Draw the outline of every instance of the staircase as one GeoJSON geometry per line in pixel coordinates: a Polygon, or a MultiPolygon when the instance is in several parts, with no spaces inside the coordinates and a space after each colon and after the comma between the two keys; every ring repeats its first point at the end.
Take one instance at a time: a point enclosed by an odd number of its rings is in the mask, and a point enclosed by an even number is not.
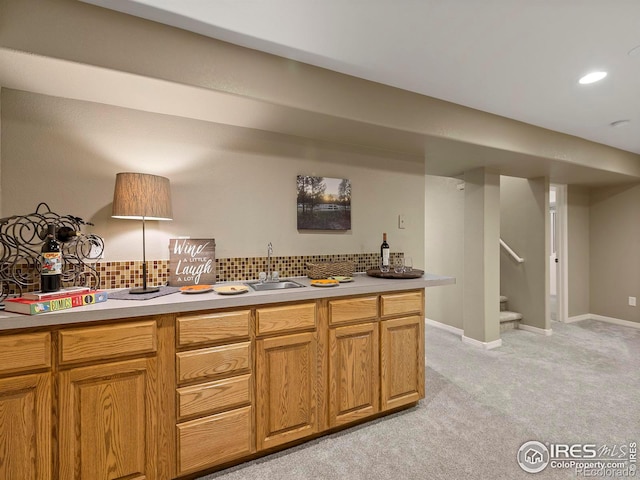
{"type": "Polygon", "coordinates": [[[501,333],[508,330],[514,329],[518,329],[520,321],[523,317],[521,313],[513,312],[508,310],[508,298],[505,296],[500,296],[500,331],[501,333]]]}

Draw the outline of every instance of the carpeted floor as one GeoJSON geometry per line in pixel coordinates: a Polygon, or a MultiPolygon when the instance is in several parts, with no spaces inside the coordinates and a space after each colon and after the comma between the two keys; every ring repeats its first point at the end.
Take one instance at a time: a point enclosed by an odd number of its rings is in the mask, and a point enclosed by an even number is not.
{"type": "Polygon", "coordinates": [[[306,444],[203,477],[199,480],[302,480],[306,479],[337,480],[451,480],[465,479],[493,480],[577,478],[574,471],[548,468],[537,474],[524,473],[516,462],[517,451],[524,442],[535,439],[543,443],[592,443],[609,446],[640,442],[640,330],[589,320],[571,324],[552,323],[553,336],[547,337],[519,330],[504,332],[502,348],[486,351],[463,344],[456,335],[430,326],[426,326],[426,398],[412,409],[312,441],[306,444]]]}

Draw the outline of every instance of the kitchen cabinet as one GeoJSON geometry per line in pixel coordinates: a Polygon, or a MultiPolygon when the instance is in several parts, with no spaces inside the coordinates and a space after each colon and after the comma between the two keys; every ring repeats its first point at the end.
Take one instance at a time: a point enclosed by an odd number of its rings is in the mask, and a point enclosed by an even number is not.
{"type": "Polygon", "coordinates": [[[136,479],[153,480],[157,478],[157,429],[159,416],[156,383],[157,373],[157,325],[154,318],[97,327],[73,328],[58,331],[59,376],[59,480],[102,479],[136,479]]]}
{"type": "Polygon", "coordinates": [[[425,396],[424,370],[425,366],[424,341],[424,291],[409,292],[381,295],[381,335],[380,354],[381,376],[381,409],[385,411],[416,402],[425,396]]]}
{"type": "Polygon", "coordinates": [[[167,480],[198,475],[303,441],[330,431],[414,404],[424,396],[424,289],[344,295],[347,287],[336,296],[324,289],[319,298],[273,303],[255,303],[214,309],[90,321],[78,314],[79,321],[7,331],[0,335],[0,478],[10,480],[167,480]]]}
{"type": "Polygon", "coordinates": [[[255,450],[253,434],[254,417],[253,396],[253,352],[251,328],[252,315],[250,310],[244,309],[238,311],[208,312],[178,316],[176,320],[176,341],[178,350],[176,354],[176,439],[177,475],[191,473],[224,463],[250,454],[255,450]]]}
{"type": "Polygon", "coordinates": [[[378,296],[371,295],[342,299],[328,300],[329,324],[329,427],[335,427],[374,415],[379,411],[379,336],[378,313],[378,296]]]}
{"type": "Polygon", "coordinates": [[[318,402],[318,384],[320,380],[320,371],[317,360],[318,343],[316,327],[317,307],[315,302],[286,306],[259,308],[256,312],[258,335],[275,335],[267,338],[258,338],[256,342],[257,358],[256,364],[257,382],[256,396],[257,418],[256,424],[257,442],[257,450],[263,450],[313,435],[319,431],[318,402]],[[301,330],[310,330],[296,333],[301,330]]]}
{"type": "Polygon", "coordinates": [[[334,427],[374,415],[379,411],[379,386],[378,323],[365,323],[334,328],[330,329],[329,336],[329,416],[330,426],[334,427]]]}
{"type": "Polygon", "coordinates": [[[52,453],[51,449],[52,421],[52,387],[50,333],[17,334],[0,337],[0,376],[9,375],[0,379],[0,478],[7,480],[50,480],[52,476],[52,453]],[[42,373],[28,373],[39,371],[42,373]]]}

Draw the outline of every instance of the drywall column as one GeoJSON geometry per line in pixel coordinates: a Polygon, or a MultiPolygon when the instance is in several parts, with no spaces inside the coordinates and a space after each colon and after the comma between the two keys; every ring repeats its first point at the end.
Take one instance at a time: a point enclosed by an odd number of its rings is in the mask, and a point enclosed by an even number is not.
{"type": "Polygon", "coordinates": [[[426,175],[425,185],[425,270],[431,273],[456,277],[456,284],[440,288],[429,289],[426,301],[425,312],[427,318],[461,330],[463,326],[464,259],[464,183],[461,179],[426,175]]]}
{"type": "Polygon", "coordinates": [[[509,310],[520,312],[523,316],[520,327],[537,333],[550,334],[549,295],[549,255],[550,251],[549,230],[549,179],[545,177],[530,179],[507,177],[502,176],[501,181],[501,215],[501,225],[500,234],[504,241],[521,257],[525,259],[525,263],[517,263],[503,251],[501,257],[501,293],[509,298],[509,310]]]}
{"type": "Polygon", "coordinates": [[[500,177],[484,168],[479,168],[465,172],[464,254],[464,276],[463,341],[486,348],[500,347],[499,304],[500,266],[499,247],[500,223],[500,177]]]}
{"type": "Polygon", "coordinates": [[[590,222],[589,217],[590,213],[589,194],[589,187],[569,185],[567,203],[568,216],[567,220],[568,238],[568,313],[569,317],[578,317],[587,316],[591,313],[590,306],[590,222]]]}

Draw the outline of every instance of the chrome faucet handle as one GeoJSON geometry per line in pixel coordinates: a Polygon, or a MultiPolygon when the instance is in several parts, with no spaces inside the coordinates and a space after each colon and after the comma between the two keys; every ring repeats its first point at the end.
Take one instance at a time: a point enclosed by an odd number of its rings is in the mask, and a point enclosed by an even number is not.
{"type": "Polygon", "coordinates": [[[259,272],[259,281],[260,283],[264,283],[266,281],[267,277],[267,273],[265,272],[259,272]]]}

